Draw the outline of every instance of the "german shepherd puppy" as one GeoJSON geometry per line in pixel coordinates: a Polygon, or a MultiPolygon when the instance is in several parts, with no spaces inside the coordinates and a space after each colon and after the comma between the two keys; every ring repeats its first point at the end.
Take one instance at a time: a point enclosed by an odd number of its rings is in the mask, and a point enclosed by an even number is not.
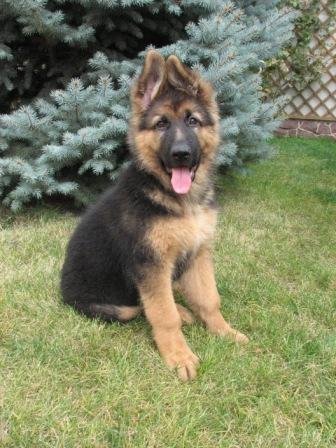
{"type": "Polygon", "coordinates": [[[134,157],[116,185],[103,194],[99,201],[86,212],[71,238],[63,268],[61,285],[64,301],[85,315],[107,321],[128,321],[143,312],[151,325],[158,350],[169,367],[175,369],[182,380],[194,379],[199,359],[189,348],[181,330],[182,322],[192,323],[192,314],[174,301],[173,288],[179,288],[193,311],[213,334],[232,337],[236,341],[247,342],[247,337],[234,329],[225,321],[220,312],[220,299],[216,286],[211,251],[216,221],[216,211],[212,179],[218,142],[218,111],[212,87],[195,72],[184,66],[174,54],[166,60],[156,51],[150,50],[146,56],[143,70],[131,92],[132,114],[128,139],[134,157]]]}

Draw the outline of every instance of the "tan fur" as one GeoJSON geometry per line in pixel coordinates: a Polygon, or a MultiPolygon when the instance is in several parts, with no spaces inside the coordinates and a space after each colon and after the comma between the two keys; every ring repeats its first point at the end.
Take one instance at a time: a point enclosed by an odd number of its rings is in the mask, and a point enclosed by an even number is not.
{"type": "Polygon", "coordinates": [[[130,307],[126,306],[114,306],[115,310],[117,314],[118,320],[122,321],[120,322],[125,322],[135,318],[136,317],[140,314],[141,314],[142,309],[140,306],[134,307],[135,306],[130,307]]]}
{"type": "Polygon", "coordinates": [[[175,260],[181,254],[192,251],[196,255],[202,245],[211,241],[215,229],[216,214],[215,210],[207,210],[199,206],[197,207],[185,207],[183,217],[172,217],[156,220],[148,234],[148,242],[154,250],[159,262],[158,266],[144,273],[144,279],[140,288],[140,292],[146,316],[152,327],[154,338],[159,350],[167,365],[178,370],[179,377],[183,380],[195,378],[198,359],[190,350],[181,331],[181,316],[174,301],[171,278],[175,260]]]}
{"type": "Polygon", "coordinates": [[[166,182],[168,186],[169,177],[165,172],[164,174],[157,156],[158,148],[159,150],[160,139],[158,134],[151,130],[147,130],[135,134],[134,138],[134,142],[136,146],[137,150],[137,158],[143,167],[151,173],[157,176],[165,175],[167,177],[166,182]]]}
{"type": "Polygon", "coordinates": [[[216,210],[203,207],[199,205],[191,205],[190,207],[186,205],[182,216],[174,217],[166,217],[156,220],[147,234],[148,243],[155,249],[157,256],[165,261],[169,260],[173,265],[177,257],[181,254],[188,252],[196,254],[202,245],[211,242],[214,234],[217,214],[216,210]]]}
{"type": "Polygon", "coordinates": [[[191,267],[183,276],[179,283],[180,288],[184,294],[194,312],[200,317],[210,331],[221,336],[228,336],[239,342],[248,342],[247,337],[235,330],[225,321],[220,312],[220,298],[217,291],[209,249],[213,238],[216,220],[216,211],[209,209],[198,207],[185,208],[184,216],[175,218],[173,217],[157,220],[148,234],[148,238],[158,257],[161,261],[161,265],[156,272],[151,271],[140,291],[145,309],[145,313],[152,326],[154,338],[161,354],[169,366],[177,368],[181,379],[192,379],[196,374],[197,360],[193,358],[181,332],[181,319],[174,303],[171,281],[172,271],[175,259],[181,254],[191,251],[194,255],[194,260],[191,267]]]}
{"type": "Polygon", "coordinates": [[[181,214],[183,210],[183,204],[170,197],[165,193],[159,190],[155,190],[157,191],[149,191],[147,192],[147,196],[156,204],[165,206],[168,210],[174,214],[178,215],[182,215],[181,214]]]}
{"type": "MultiPolygon", "coordinates": [[[[112,314],[112,313],[116,315],[117,319],[121,322],[126,322],[133,319],[142,314],[143,310],[142,306],[136,306],[138,307],[133,306],[129,307],[130,306],[119,306],[104,304],[95,304],[95,311],[104,311],[112,314]]],[[[182,323],[189,324],[194,323],[194,318],[191,312],[183,306],[179,304],[176,304],[177,310],[180,317],[182,323]]]]}
{"type": "Polygon", "coordinates": [[[150,100],[153,100],[158,93],[159,93],[160,89],[164,82],[166,77],[165,62],[162,56],[156,51],[150,50],[147,54],[142,72],[139,78],[134,85],[131,93],[133,108],[137,109],[138,113],[142,113],[146,108],[143,102],[143,96],[145,92],[145,88],[147,80],[151,77],[153,73],[153,68],[155,71],[156,79],[154,83],[153,90],[150,96],[150,100]]]}
{"type": "Polygon", "coordinates": [[[220,297],[217,291],[215,280],[211,254],[207,246],[203,246],[194,261],[191,267],[182,277],[179,282],[180,288],[195,314],[198,315],[212,333],[222,336],[227,336],[238,342],[248,343],[248,338],[240,332],[233,329],[224,319],[220,311],[220,297]]]}
{"type": "Polygon", "coordinates": [[[231,336],[235,341],[247,342],[246,336],[232,329],[220,314],[220,299],[216,286],[212,262],[210,253],[215,230],[217,215],[216,210],[209,205],[213,197],[213,189],[209,187],[209,180],[219,142],[219,116],[213,90],[209,83],[201,79],[199,75],[186,67],[173,55],[167,59],[164,73],[161,56],[150,53],[149,59],[146,58],[145,67],[131,94],[132,104],[131,130],[129,138],[135,157],[144,169],[158,178],[167,192],[171,191],[170,175],[163,169],[158,156],[161,134],[156,125],[163,116],[170,120],[182,119],[190,113],[202,122],[200,100],[210,116],[213,124],[192,128],[197,135],[201,150],[201,161],[188,194],[174,197],[161,190],[146,192],[152,201],[165,207],[172,213],[168,216],[157,218],[146,232],[146,244],[154,251],[156,264],[145,268],[138,286],[145,315],[152,327],[154,339],[161,355],[169,367],[176,368],[181,379],[185,380],[194,378],[199,360],[189,348],[181,331],[182,321],[191,323],[193,318],[189,311],[174,302],[172,279],[176,261],[187,254],[191,257],[191,265],[179,280],[178,285],[184,294],[193,311],[197,314],[211,332],[224,336],[231,336]],[[144,85],[150,74],[149,65],[152,60],[155,64],[159,80],[152,95],[160,97],[160,93],[165,92],[165,83],[169,82],[174,88],[187,94],[185,98],[178,102],[172,102],[167,94],[154,104],[146,115],[147,127],[140,127],[144,109],[142,98],[144,85]]]}
{"type": "Polygon", "coordinates": [[[139,285],[139,289],[146,317],[152,327],[153,336],[159,351],[168,366],[171,368],[177,369],[179,377],[184,381],[195,378],[198,363],[198,359],[189,348],[182,333],[181,329],[182,321],[174,300],[171,284],[171,275],[172,265],[169,263],[164,263],[159,266],[145,273],[143,282],[139,285]]]}
{"type": "Polygon", "coordinates": [[[185,91],[188,95],[196,95],[199,91],[201,82],[200,77],[198,73],[186,67],[174,54],[168,57],[166,63],[167,73],[167,77],[169,81],[176,89],[185,91]]]}
{"type": "Polygon", "coordinates": [[[176,140],[180,140],[182,139],[184,134],[183,134],[181,129],[179,127],[178,129],[177,127],[175,136],[176,140]]]}
{"type": "Polygon", "coordinates": [[[185,308],[185,307],[180,304],[176,304],[177,309],[181,319],[182,323],[188,324],[192,324],[194,322],[194,318],[191,312],[185,308]]]}

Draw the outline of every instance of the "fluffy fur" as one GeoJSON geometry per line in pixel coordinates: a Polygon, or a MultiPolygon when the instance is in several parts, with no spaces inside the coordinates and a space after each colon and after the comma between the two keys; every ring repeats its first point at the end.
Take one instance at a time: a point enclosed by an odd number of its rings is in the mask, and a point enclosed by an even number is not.
{"type": "Polygon", "coordinates": [[[131,93],[132,115],[128,140],[134,159],[121,176],[117,184],[106,192],[84,215],[70,240],[62,273],[61,287],[64,301],[85,315],[107,321],[118,320],[125,323],[143,311],[151,326],[158,349],[168,366],[176,369],[180,378],[186,380],[194,378],[199,360],[187,345],[181,329],[182,322],[190,323],[193,319],[191,313],[174,302],[173,289],[178,288],[183,294],[191,309],[211,332],[246,343],[247,337],[231,328],[220,313],[220,301],[215,282],[211,251],[217,216],[212,179],[218,141],[218,111],[212,87],[197,74],[186,67],[173,55],[165,61],[156,51],[149,51],[141,75],[134,85],[131,93]]]}

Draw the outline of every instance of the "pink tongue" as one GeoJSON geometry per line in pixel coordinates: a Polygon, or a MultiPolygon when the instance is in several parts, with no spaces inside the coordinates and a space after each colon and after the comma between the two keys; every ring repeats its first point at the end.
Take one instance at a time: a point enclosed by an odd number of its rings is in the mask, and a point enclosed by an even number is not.
{"type": "Polygon", "coordinates": [[[172,171],[171,183],[173,188],[176,193],[181,194],[187,194],[190,189],[192,182],[192,175],[191,171],[187,168],[182,167],[180,168],[173,168],[172,171]]]}

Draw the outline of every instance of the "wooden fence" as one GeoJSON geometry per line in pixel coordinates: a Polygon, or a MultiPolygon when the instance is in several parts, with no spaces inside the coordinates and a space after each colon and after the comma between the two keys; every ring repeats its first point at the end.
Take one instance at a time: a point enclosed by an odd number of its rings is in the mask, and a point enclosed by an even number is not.
{"type": "Polygon", "coordinates": [[[317,53],[321,55],[322,65],[322,69],[319,79],[301,89],[293,87],[287,88],[285,78],[278,81],[283,92],[288,98],[288,103],[285,108],[284,111],[288,118],[282,125],[278,133],[284,135],[329,135],[336,138],[336,21],[332,19],[331,8],[335,7],[335,0],[321,0],[319,18],[321,25],[319,30],[313,37],[310,44],[310,53],[313,55],[317,53]]]}

